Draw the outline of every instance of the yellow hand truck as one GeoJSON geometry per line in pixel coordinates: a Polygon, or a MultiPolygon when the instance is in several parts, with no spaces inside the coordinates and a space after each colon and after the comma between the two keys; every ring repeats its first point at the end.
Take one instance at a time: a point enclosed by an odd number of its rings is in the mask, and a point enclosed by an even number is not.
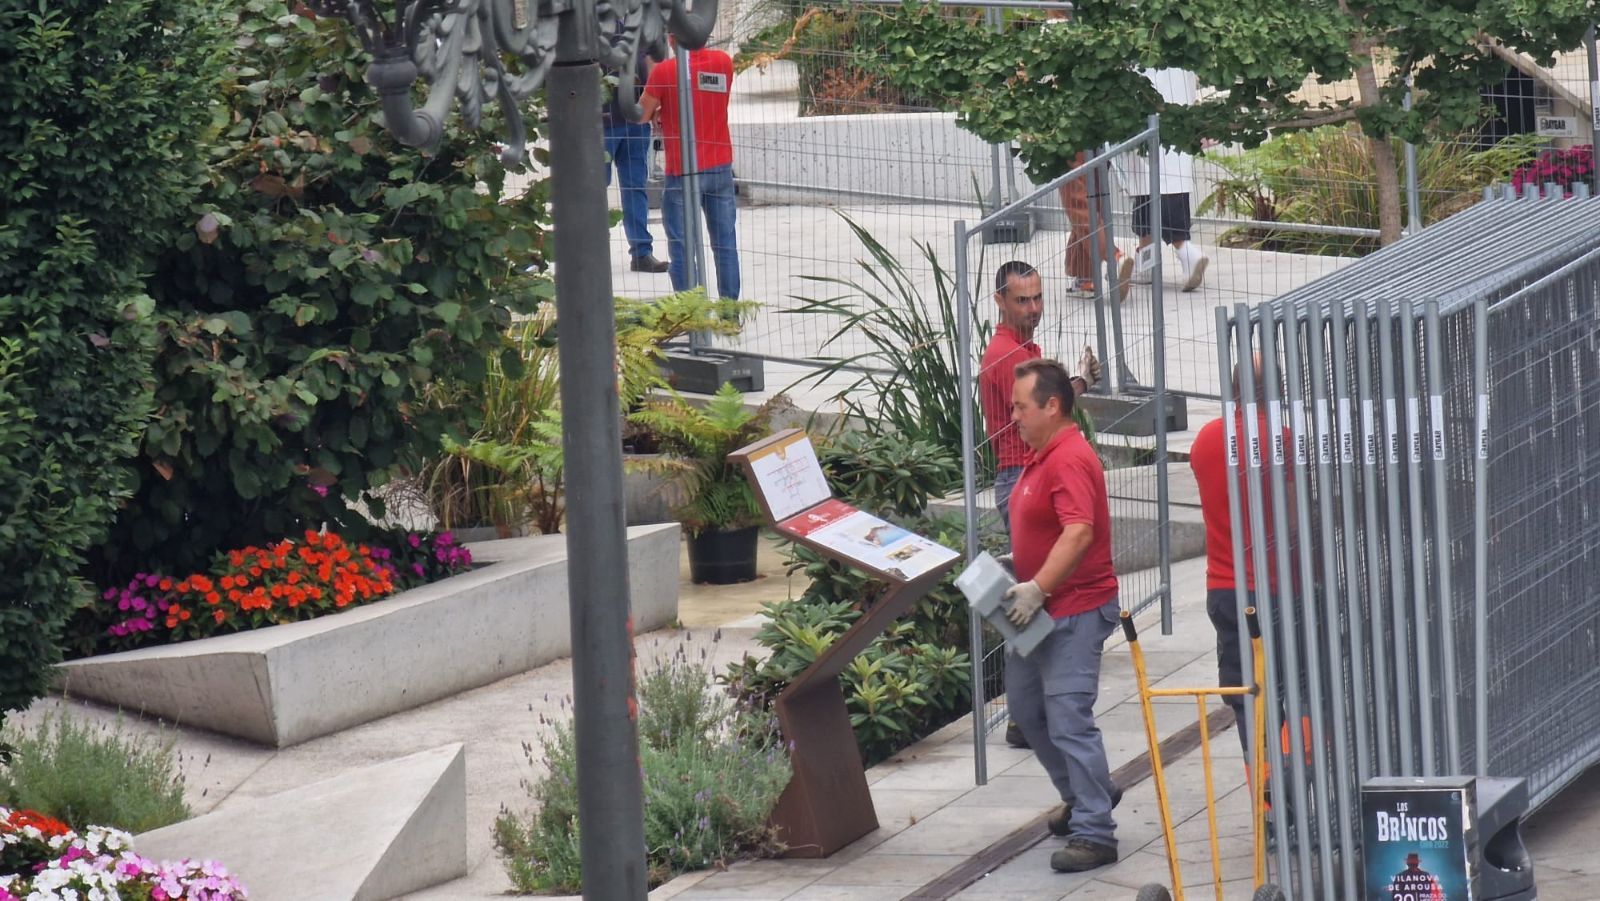
{"type": "MultiPolygon", "coordinates": [[[[1245,687],[1151,688],[1145,662],[1131,613],[1122,611],[1121,622],[1131,653],[1139,691],[1172,886],[1171,890],[1159,883],[1149,883],[1140,888],[1135,901],[1183,901],[1184,895],[1180,864],[1152,702],[1156,697],[1193,697],[1197,705],[1209,829],[1212,870],[1216,901],[1224,901],[1221,863],[1206,700],[1209,696],[1251,695],[1254,711],[1251,740],[1254,760],[1265,761],[1265,696],[1261,688],[1265,681],[1265,664],[1259,622],[1254,606],[1244,611],[1253,656],[1253,685],[1245,687]]],[[[1267,882],[1266,855],[1266,813],[1264,773],[1251,772],[1254,894],[1251,901],[1284,901],[1285,895],[1281,887],[1267,882]]]]}

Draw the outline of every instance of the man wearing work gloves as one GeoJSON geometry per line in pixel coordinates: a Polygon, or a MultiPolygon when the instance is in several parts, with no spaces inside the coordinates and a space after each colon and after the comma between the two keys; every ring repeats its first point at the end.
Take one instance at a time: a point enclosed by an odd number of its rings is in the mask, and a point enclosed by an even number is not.
{"type": "Polygon", "coordinates": [[[1010,499],[1012,567],[1018,583],[1005,594],[1007,617],[1020,628],[1042,612],[1054,620],[1053,632],[1027,657],[1007,656],[1005,682],[1009,712],[1050,777],[1066,807],[1050,823],[1052,833],[1068,836],[1066,844],[1051,856],[1052,869],[1064,872],[1084,871],[1115,862],[1118,858],[1112,810],[1118,795],[1110,775],[1103,739],[1094,719],[1103,643],[1118,624],[1118,582],[1112,566],[1110,518],[1104,473],[1098,457],[1071,419],[1075,393],[1067,370],[1057,361],[1037,359],[1016,366],[1011,417],[1024,444],[1031,450],[1010,499]]]}

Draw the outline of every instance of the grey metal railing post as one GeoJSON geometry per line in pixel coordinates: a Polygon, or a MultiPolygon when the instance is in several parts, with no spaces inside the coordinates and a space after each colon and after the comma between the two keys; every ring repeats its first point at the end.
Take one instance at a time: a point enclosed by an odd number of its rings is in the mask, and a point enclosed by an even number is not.
{"type": "Polygon", "coordinates": [[[1444,402],[1443,349],[1437,300],[1428,300],[1424,308],[1424,331],[1429,402],[1431,472],[1433,476],[1434,547],[1437,564],[1437,580],[1440,651],[1443,682],[1445,773],[1458,774],[1462,772],[1459,709],[1459,688],[1455,639],[1456,609],[1453,587],[1452,561],[1448,498],[1449,480],[1444,402]]]}
{"type": "MultiPolygon", "coordinates": [[[[1098,166],[1086,166],[1076,171],[1083,180],[1088,204],[1089,233],[1087,237],[1091,257],[1093,261],[1091,271],[1101,273],[1096,280],[1095,308],[1097,352],[1103,365],[1109,365],[1110,344],[1108,340],[1109,318],[1109,304],[1120,289],[1114,280],[1107,281],[1107,273],[1102,261],[1107,252],[1105,226],[1102,218],[1104,213],[1098,195],[1101,183],[1098,166]]],[[[1108,394],[1115,383],[1115,373],[1109,371],[1098,390],[1108,394]]]]}
{"type": "MultiPolygon", "coordinates": [[[[1159,563],[1161,574],[1161,634],[1171,636],[1173,629],[1171,558],[1171,538],[1167,428],[1164,304],[1159,282],[1153,278],[1151,318],[1152,324],[1153,389],[1156,425],[1155,434],[1156,447],[1159,563]]],[[[1159,136],[1159,116],[1151,115],[1147,120],[1153,136],[1159,136]]],[[[1159,186],[1159,158],[1151,166],[1153,188],[1159,186]]],[[[1159,226],[1160,219],[1158,212],[1154,221],[1159,226]]]]}
{"type": "MultiPolygon", "coordinates": [[[[1391,702],[1389,680],[1390,654],[1380,652],[1388,631],[1387,608],[1383,594],[1378,499],[1379,491],[1378,476],[1382,439],[1377,421],[1376,402],[1371,356],[1372,316],[1365,303],[1359,303],[1354,319],[1357,390],[1361,404],[1362,465],[1361,472],[1366,556],[1365,577],[1369,609],[1364,626],[1369,629],[1374,693],[1373,718],[1375,737],[1377,774],[1393,775],[1394,760],[1391,721],[1388,714],[1391,702]]],[[[1362,781],[1373,772],[1363,771],[1357,774],[1362,781]]]]}
{"type": "MultiPolygon", "coordinates": [[[[1416,146],[1408,140],[1404,146],[1405,186],[1408,210],[1408,231],[1413,234],[1423,228],[1423,220],[1421,208],[1417,152],[1416,146]]],[[[1408,112],[1412,105],[1412,93],[1411,80],[1408,76],[1406,90],[1403,100],[1403,108],[1408,112]]]]}
{"type": "MultiPolygon", "coordinates": [[[[1283,675],[1279,678],[1287,701],[1288,732],[1293,780],[1290,793],[1299,836],[1308,836],[1307,819],[1311,805],[1307,802],[1307,737],[1300,725],[1308,720],[1299,677],[1307,665],[1299,653],[1297,602],[1290,555],[1293,531],[1287,504],[1288,481],[1285,476],[1286,463],[1279,384],[1276,310],[1270,304],[1259,307],[1260,329],[1259,353],[1262,361],[1262,382],[1252,396],[1266,403],[1267,434],[1261,443],[1262,469],[1269,482],[1272,556],[1268,571],[1276,578],[1268,580],[1269,591],[1275,592],[1274,620],[1285,640],[1280,644],[1283,675]]],[[[1326,759],[1319,759],[1311,763],[1319,806],[1326,807],[1327,792],[1326,759]]],[[[1332,895],[1332,871],[1325,868],[1322,874],[1325,891],[1332,895]]],[[[1320,830],[1322,847],[1332,847],[1325,823],[1320,830]]],[[[1303,876],[1309,873],[1308,864],[1302,863],[1303,876]]],[[[1264,571],[1257,570],[1258,584],[1264,571]]]]}
{"type": "Polygon", "coordinates": [[[1591,102],[1591,176],[1594,182],[1593,187],[1595,193],[1600,196],[1600,52],[1597,48],[1596,26],[1592,23],[1586,31],[1585,39],[1590,98],[1591,102]]]}
{"type": "MultiPolygon", "coordinates": [[[[1284,685],[1286,674],[1278,663],[1289,650],[1282,646],[1281,614],[1271,596],[1264,519],[1265,509],[1261,476],[1262,455],[1251,323],[1248,305],[1236,304],[1234,314],[1238,364],[1235,368],[1242,402],[1242,417],[1245,436],[1242,469],[1245,474],[1250,540],[1251,567],[1254,577],[1253,593],[1267,659],[1266,684],[1269,748],[1273,747],[1284,725],[1281,698],[1293,702],[1296,692],[1284,685]]],[[[1270,778],[1282,804],[1283,794],[1292,795],[1296,829],[1299,835],[1307,835],[1303,756],[1295,753],[1292,763],[1297,778],[1292,786],[1285,782],[1283,755],[1268,751],[1270,778]]],[[[1286,882],[1291,869],[1287,816],[1274,816],[1280,872],[1286,882]]],[[[1311,885],[1309,862],[1302,854],[1299,858],[1302,887],[1311,885]]],[[[1242,545],[1235,544],[1235,557],[1242,555],[1242,545]]],[[[1294,636],[1287,636],[1290,645],[1294,636]]]]}
{"type": "MultiPolygon", "coordinates": [[[[1106,274],[1104,281],[1113,288],[1108,291],[1111,321],[1111,329],[1115,360],[1115,382],[1119,391],[1126,392],[1130,386],[1138,383],[1129,366],[1122,317],[1122,286],[1118,283],[1114,249],[1115,247],[1110,210],[1106,206],[1111,190],[1113,170],[1109,158],[1094,175],[1100,189],[1094,202],[1102,206],[1101,221],[1105,234],[1102,256],[1096,260],[1097,269],[1106,274]]],[[[1102,145],[1102,154],[1110,153],[1110,145],[1102,145]]]]}
{"type": "MultiPolygon", "coordinates": [[[[681,45],[675,44],[676,80],[679,113],[681,174],[680,181],[683,197],[683,218],[684,268],[687,285],[704,287],[710,292],[703,246],[701,202],[693,100],[694,91],[691,79],[689,52],[681,45]]],[[[691,349],[697,351],[706,347],[710,340],[703,331],[690,334],[691,349]]]]}
{"type": "MultiPolygon", "coordinates": [[[[966,520],[965,551],[969,562],[975,559],[980,550],[976,495],[976,432],[974,420],[973,325],[967,251],[968,236],[965,220],[954,223],[954,257],[958,327],[957,350],[961,424],[964,507],[966,520]]],[[[976,785],[987,783],[984,706],[986,686],[982,617],[974,610],[969,610],[969,649],[973,674],[971,691],[973,716],[974,774],[976,785]]]]}
{"type": "MultiPolygon", "coordinates": [[[[1215,310],[1220,394],[1227,466],[1226,470],[1227,494],[1229,505],[1233,574],[1235,588],[1236,618],[1241,660],[1241,676],[1251,678],[1254,672],[1254,657],[1247,629],[1246,609],[1251,606],[1245,564],[1243,528],[1244,501],[1240,496],[1238,475],[1241,461],[1240,436],[1238,432],[1237,402],[1234,396],[1230,357],[1234,341],[1227,308],[1219,305],[1215,310]]],[[[1254,742],[1247,742],[1246,760],[1252,782],[1264,778],[1263,761],[1250,758],[1254,751],[1254,742]]],[[[1245,730],[1247,736],[1253,736],[1255,727],[1254,705],[1247,700],[1244,704],[1245,721],[1235,726],[1245,730]]]]}
{"type": "Polygon", "coordinates": [[[1474,654],[1475,774],[1489,776],[1489,743],[1487,613],[1487,509],[1490,407],[1488,389],[1488,303],[1481,296],[1474,305],[1474,335],[1473,378],[1476,401],[1476,445],[1474,457],[1474,654]]]}
{"type": "Polygon", "coordinates": [[[1421,775],[1427,777],[1438,775],[1438,765],[1432,686],[1429,682],[1432,671],[1432,633],[1427,590],[1427,570],[1422,489],[1423,477],[1423,441],[1420,409],[1421,397],[1416,356],[1416,323],[1414,307],[1408,299],[1400,303],[1399,325],[1402,377],[1409,437],[1408,500],[1408,520],[1411,524],[1410,545],[1412,569],[1412,627],[1415,638],[1415,672],[1417,676],[1417,702],[1421,775]]]}
{"type": "MultiPolygon", "coordinates": [[[[1340,524],[1344,537],[1344,595],[1342,605],[1332,597],[1336,581],[1330,572],[1326,637],[1330,653],[1339,646],[1338,611],[1342,606],[1348,621],[1349,654],[1330,655],[1329,669],[1348,667],[1349,703],[1340,695],[1336,717],[1348,714],[1354,735],[1354,747],[1341,740],[1335,751],[1338,822],[1342,847],[1354,847],[1355,837],[1351,834],[1352,811],[1359,806],[1359,784],[1371,774],[1369,716],[1370,708],[1365,663],[1368,658],[1365,639],[1366,624],[1358,577],[1360,564],[1354,508],[1356,496],[1354,472],[1356,435],[1353,422],[1347,347],[1347,318],[1344,303],[1333,303],[1330,327],[1330,365],[1336,402],[1339,437],[1336,462],[1340,524]]],[[[1345,872],[1347,892],[1356,892],[1354,855],[1343,855],[1341,861],[1345,872]]],[[[1320,820],[1325,826],[1330,816],[1325,810],[1320,820]]],[[[1345,682],[1341,671],[1341,688],[1345,682]]]]}
{"type": "Polygon", "coordinates": [[[1410,672],[1410,642],[1408,636],[1409,615],[1404,602],[1409,592],[1406,580],[1406,560],[1403,550],[1406,535],[1402,524],[1400,463],[1405,452],[1399,421],[1400,388],[1395,374],[1393,308],[1388,302],[1377,304],[1380,378],[1385,407],[1385,424],[1388,441],[1385,463],[1385,489],[1390,567],[1388,594],[1390,600],[1392,651],[1395,668],[1395,703],[1394,710],[1397,738],[1398,776],[1414,776],[1416,772],[1410,672]]]}

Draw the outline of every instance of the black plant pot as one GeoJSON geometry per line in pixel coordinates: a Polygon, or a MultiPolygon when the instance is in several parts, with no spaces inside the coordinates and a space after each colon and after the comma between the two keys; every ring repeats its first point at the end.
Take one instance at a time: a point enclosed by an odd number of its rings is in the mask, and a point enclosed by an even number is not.
{"type": "Polygon", "coordinates": [[[757,573],[756,561],[759,537],[759,526],[732,530],[706,530],[689,538],[689,552],[691,579],[694,583],[729,584],[754,580],[757,573]]]}

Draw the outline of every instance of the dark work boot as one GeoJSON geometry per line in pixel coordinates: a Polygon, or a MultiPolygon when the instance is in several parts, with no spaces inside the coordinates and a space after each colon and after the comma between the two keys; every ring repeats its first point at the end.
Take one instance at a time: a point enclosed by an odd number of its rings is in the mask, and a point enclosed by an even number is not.
{"type": "MultiPolygon", "coordinates": [[[[1070,835],[1070,823],[1073,807],[1069,804],[1064,804],[1050,817],[1047,823],[1049,831],[1052,835],[1064,837],[1070,835]]],[[[1113,784],[1111,796],[1113,810],[1118,806],[1122,797],[1122,790],[1113,784]]]]}
{"type": "Polygon", "coordinates": [[[646,255],[633,257],[630,269],[636,272],[663,273],[669,271],[669,263],[656,259],[653,255],[646,255]]]}
{"type": "Polygon", "coordinates": [[[1004,738],[1006,744],[1014,748],[1027,749],[1030,747],[1019,726],[1015,721],[1009,721],[1004,738]]]}
{"type": "Polygon", "coordinates": [[[1052,869],[1058,872],[1082,872],[1114,863],[1118,860],[1118,852],[1116,848],[1086,839],[1077,837],[1069,837],[1064,847],[1054,852],[1050,861],[1052,869]]]}

